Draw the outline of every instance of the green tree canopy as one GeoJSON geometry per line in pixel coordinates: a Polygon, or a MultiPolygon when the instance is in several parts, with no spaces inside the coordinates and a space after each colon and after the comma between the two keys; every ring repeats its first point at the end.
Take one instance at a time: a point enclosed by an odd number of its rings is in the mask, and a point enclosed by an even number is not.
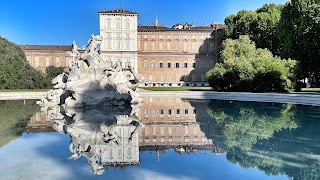
{"type": "Polygon", "coordinates": [[[64,68],[62,67],[48,66],[47,68],[46,66],[45,82],[45,86],[48,88],[52,88],[51,80],[60,74],[62,74],[64,72],[64,68]]]}
{"type": "Polygon", "coordinates": [[[256,44],[258,48],[266,48],[270,50],[274,55],[280,55],[280,43],[278,37],[278,27],[282,6],[283,5],[277,5],[273,3],[271,4],[265,4],[260,8],[255,11],[251,11],[243,10],[239,11],[236,15],[230,15],[225,18],[224,34],[226,38],[230,38],[235,39],[239,37],[239,35],[248,35],[256,44]]]}
{"type": "Polygon", "coordinates": [[[230,39],[225,40],[222,44],[222,49],[218,63],[216,64],[214,68],[207,72],[206,76],[210,85],[214,90],[227,91],[242,91],[263,92],[278,91],[276,92],[286,91],[296,87],[296,75],[298,71],[298,64],[293,60],[282,60],[278,57],[274,57],[269,50],[265,49],[256,48],[255,43],[251,41],[247,35],[241,35],[238,39],[234,40],[230,39]]]}
{"type": "Polygon", "coordinates": [[[301,65],[303,72],[304,77],[307,77],[311,79],[314,87],[320,87],[320,53],[319,49],[320,45],[320,0],[292,0],[286,3],[282,10],[281,15],[281,19],[279,23],[279,38],[283,46],[281,56],[285,58],[292,58],[296,59],[301,62],[301,65]]]}
{"type": "Polygon", "coordinates": [[[40,71],[36,70],[29,65],[26,58],[24,53],[21,48],[17,45],[1,37],[0,38],[0,89],[30,89],[41,88],[45,86],[45,83],[43,75],[40,71]]]}

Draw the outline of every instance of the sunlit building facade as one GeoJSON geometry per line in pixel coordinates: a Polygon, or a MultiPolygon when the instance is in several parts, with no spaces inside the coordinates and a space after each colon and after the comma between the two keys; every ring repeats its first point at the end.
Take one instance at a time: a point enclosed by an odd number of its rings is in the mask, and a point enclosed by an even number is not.
{"type": "MultiPolygon", "coordinates": [[[[157,18],[153,25],[144,26],[138,24],[138,13],[119,8],[120,9],[102,10],[98,12],[100,24],[100,35],[103,39],[100,48],[101,55],[107,64],[112,65],[116,63],[125,67],[128,63],[140,75],[145,79],[141,86],[207,86],[208,84],[206,80],[205,73],[213,67],[217,60],[221,42],[223,25],[218,23],[213,23],[209,25],[196,26],[186,23],[178,23],[171,27],[167,27],[158,23],[157,18]]],[[[65,68],[67,70],[68,61],[72,59],[68,52],[72,51],[72,46],[40,45],[21,45],[26,55],[27,59],[32,66],[44,72],[46,67],[51,65],[65,68]]]]}

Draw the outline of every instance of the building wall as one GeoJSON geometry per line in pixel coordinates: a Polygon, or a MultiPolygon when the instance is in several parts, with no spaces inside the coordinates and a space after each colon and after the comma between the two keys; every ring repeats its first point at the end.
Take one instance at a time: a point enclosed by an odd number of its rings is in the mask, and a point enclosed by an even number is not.
{"type": "Polygon", "coordinates": [[[21,45],[21,47],[24,51],[27,59],[31,66],[42,71],[43,72],[45,72],[46,67],[50,66],[63,67],[67,70],[67,68],[69,60],[71,60],[71,56],[66,52],[71,51],[72,46],[55,46],[35,45],[21,45]]]}
{"type": "MultiPolygon", "coordinates": [[[[100,48],[101,55],[108,65],[120,64],[124,67],[129,63],[139,75],[144,76],[144,82],[140,86],[208,86],[205,76],[206,72],[211,69],[217,61],[218,54],[220,50],[220,46],[222,39],[222,24],[213,24],[210,26],[194,26],[186,28],[184,24],[170,28],[162,26],[137,26],[138,14],[136,13],[121,9],[116,10],[104,11],[99,12],[100,24],[100,34],[103,38],[100,48]]],[[[46,67],[51,65],[64,67],[67,71],[68,62],[72,57],[67,53],[72,50],[72,46],[52,46],[30,45],[21,45],[31,66],[44,72],[46,67]]]]}
{"type": "Polygon", "coordinates": [[[192,86],[196,85],[204,86],[208,85],[205,76],[206,72],[212,68],[216,62],[220,46],[222,32],[211,27],[197,27],[188,29],[184,29],[164,28],[154,29],[153,26],[145,26],[138,29],[138,39],[139,57],[138,72],[144,76],[144,82],[142,86],[179,86],[183,85],[192,86]]]}
{"type": "Polygon", "coordinates": [[[120,64],[124,67],[129,63],[135,70],[137,73],[138,59],[137,34],[137,25],[138,13],[132,13],[122,9],[107,11],[103,11],[99,12],[100,24],[100,35],[103,39],[100,48],[101,55],[104,60],[111,65],[116,63],[120,64]]]}

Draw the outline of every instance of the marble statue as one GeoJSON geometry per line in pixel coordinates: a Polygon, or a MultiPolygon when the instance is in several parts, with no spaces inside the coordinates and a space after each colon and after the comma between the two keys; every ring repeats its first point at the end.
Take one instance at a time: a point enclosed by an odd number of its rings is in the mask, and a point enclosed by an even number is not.
{"type": "Polygon", "coordinates": [[[142,79],[137,75],[129,64],[125,67],[123,67],[118,64],[111,66],[105,61],[104,61],[100,55],[100,51],[98,48],[103,38],[100,36],[91,35],[85,50],[82,52],[78,51],[80,50],[74,41],[72,45],[72,52],[69,53],[72,58],[68,64],[69,70],[68,74],[64,73],[59,75],[52,80],[53,88],[47,92],[46,96],[36,103],[42,106],[57,106],[61,105],[65,108],[106,105],[110,106],[121,106],[127,104],[136,104],[141,102],[137,88],[142,79]],[[132,80],[128,78],[129,74],[133,75],[134,79],[132,80]]]}

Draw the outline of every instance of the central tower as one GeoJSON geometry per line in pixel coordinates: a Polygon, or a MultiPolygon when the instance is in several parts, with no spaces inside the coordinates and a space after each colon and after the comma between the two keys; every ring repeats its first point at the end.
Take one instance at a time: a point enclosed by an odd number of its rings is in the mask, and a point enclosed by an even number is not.
{"type": "Polygon", "coordinates": [[[124,67],[129,63],[136,73],[138,69],[138,50],[137,41],[138,13],[119,8],[120,9],[105,10],[105,9],[99,12],[98,13],[100,21],[100,35],[103,39],[100,47],[101,55],[104,60],[111,65],[113,65],[116,63],[124,67]]]}

